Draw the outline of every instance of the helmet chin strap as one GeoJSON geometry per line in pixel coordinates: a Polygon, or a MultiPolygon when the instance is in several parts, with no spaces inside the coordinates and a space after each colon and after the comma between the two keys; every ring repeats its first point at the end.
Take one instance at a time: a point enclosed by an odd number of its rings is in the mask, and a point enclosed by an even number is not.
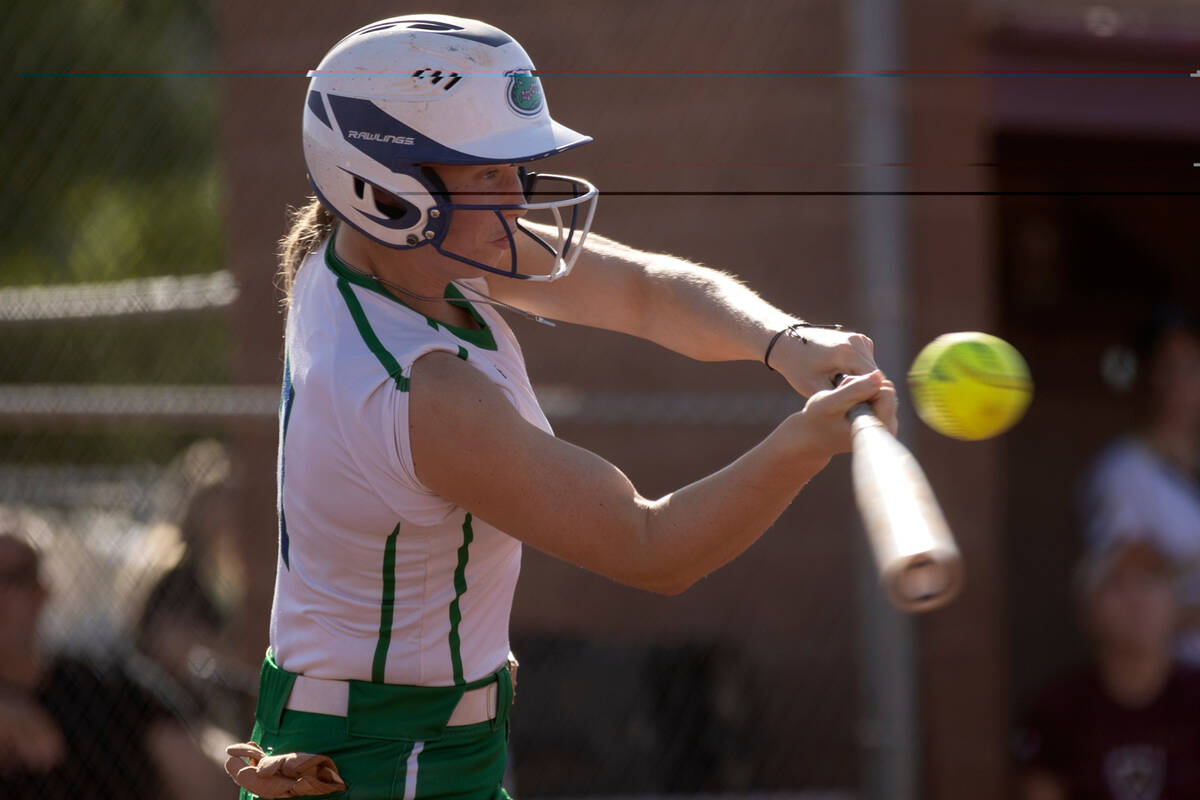
{"type": "MultiPolygon", "coordinates": [[[[455,287],[469,292],[479,298],[471,301],[506,309],[531,320],[550,327],[556,327],[556,322],[498,300],[471,286],[455,281],[450,281],[455,287]]],[[[445,302],[447,298],[440,296],[426,296],[415,292],[401,285],[343,262],[348,269],[362,276],[372,279],[378,283],[414,299],[429,302],[445,302]]]]}
{"type": "Polygon", "coordinates": [[[473,301],[497,307],[501,307],[511,311],[531,320],[550,327],[556,327],[556,323],[552,320],[548,319],[495,299],[485,293],[466,284],[461,284],[456,281],[451,281],[458,289],[468,291],[480,299],[473,301]]]}

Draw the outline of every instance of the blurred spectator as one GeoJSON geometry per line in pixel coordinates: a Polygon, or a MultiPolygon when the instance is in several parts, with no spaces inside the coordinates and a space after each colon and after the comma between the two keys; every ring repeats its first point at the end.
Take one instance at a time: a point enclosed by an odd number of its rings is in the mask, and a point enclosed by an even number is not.
{"type": "Polygon", "coordinates": [[[1169,558],[1148,540],[1115,543],[1086,555],[1078,574],[1082,622],[1095,650],[1093,665],[1067,673],[1044,690],[1013,741],[1019,766],[1019,796],[1021,800],[1170,800],[1200,797],[1200,671],[1174,660],[1171,642],[1176,620],[1175,571],[1169,558]]]}
{"type": "Polygon", "coordinates": [[[1139,429],[1113,443],[1100,455],[1084,483],[1082,498],[1085,536],[1089,548],[1106,547],[1117,541],[1147,538],[1176,563],[1180,573],[1178,656],[1189,663],[1200,665],[1200,321],[1193,311],[1163,306],[1143,326],[1136,343],[1139,385],[1137,395],[1145,403],[1139,429]]]}
{"type": "Polygon", "coordinates": [[[187,730],[149,693],[115,669],[101,673],[82,661],[61,657],[43,657],[36,645],[37,620],[49,593],[40,578],[40,554],[12,529],[0,531],[0,797],[36,800],[77,800],[169,797],[189,799],[232,797],[231,787],[215,763],[205,758],[187,730]]]}
{"type": "Polygon", "coordinates": [[[135,628],[136,648],[164,671],[169,682],[177,691],[171,694],[173,710],[190,720],[211,722],[226,730],[240,730],[249,716],[257,689],[258,669],[237,662],[230,644],[230,624],[240,606],[242,574],[236,556],[231,556],[234,531],[232,493],[227,484],[217,484],[201,490],[191,501],[180,529],[186,549],[182,560],[162,576],[148,595],[135,628]]]}

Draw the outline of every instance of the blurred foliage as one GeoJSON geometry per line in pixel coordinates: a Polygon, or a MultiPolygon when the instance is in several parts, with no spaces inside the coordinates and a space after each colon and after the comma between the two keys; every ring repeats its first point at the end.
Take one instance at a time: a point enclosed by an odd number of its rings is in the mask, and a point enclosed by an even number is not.
{"type": "Polygon", "coordinates": [[[214,77],[176,74],[212,69],[215,35],[209,4],[195,0],[48,0],[10,6],[0,33],[0,52],[11,70],[0,86],[0,102],[6,113],[0,135],[5,191],[0,197],[0,267],[5,285],[107,280],[133,276],[206,272],[218,265],[221,247],[215,136],[216,84],[214,77]]]}
{"type": "MultiPolygon", "coordinates": [[[[223,243],[218,155],[217,79],[205,73],[214,68],[216,43],[214,9],[204,0],[46,0],[7,5],[0,31],[0,51],[8,70],[0,88],[5,117],[0,129],[0,175],[7,190],[0,195],[0,286],[45,285],[107,281],[159,275],[205,273],[221,268],[223,243]]],[[[228,382],[230,343],[228,313],[217,312],[3,324],[0,328],[0,383],[207,384],[228,382]]],[[[16,464],[145,460],[167,461],[200,432],[150,426],[35,428],[0,433],[0,462],[16,464]]]]}

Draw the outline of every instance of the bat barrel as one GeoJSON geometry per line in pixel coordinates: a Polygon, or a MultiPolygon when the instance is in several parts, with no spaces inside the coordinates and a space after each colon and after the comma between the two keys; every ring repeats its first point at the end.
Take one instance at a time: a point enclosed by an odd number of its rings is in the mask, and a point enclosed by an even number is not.
{"type": "Polygon", "coordinates": [[[912,455],[863,404],[851,410],[854,456],[852,472],[857,503],[860,508],[884,589],[893,605],[904,612],[923,612],[942,607],[953,599],[961,589],[963,579],[962,560],[952,535],[926,478],[912,455]]]}

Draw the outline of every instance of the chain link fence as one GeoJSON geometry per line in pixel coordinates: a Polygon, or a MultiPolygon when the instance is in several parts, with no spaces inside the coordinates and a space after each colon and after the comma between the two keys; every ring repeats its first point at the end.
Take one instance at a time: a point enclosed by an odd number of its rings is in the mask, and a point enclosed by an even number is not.
{"type": "Polygon", "coordinates": [[[229,635],[244,571],[232,548],[228,438],[220,419],[258,401],[229,393],[229,308],[238,290],[220,262],[223,243],[215,138],[216,83],[199,73],[212,68],[215,39],[212,8],[205,2],[50,2],[11,7],[0,30],[0,50],[10,71],[0,88],[6,118],[0,128],[4,192],[0,202],[0,613],[3,642],[0,661],[0,797],[22,799],[235,796],[213,759],[224,728],[243,732],[256,672],[231,666],[229,635]],[[175,757],[204,768],[189,788],[162,766],[175,757]]]}
{"type": "MultiPolygon", "coordinates": [[[[214,9],[204,2],[50,2],[20,7],[0,32],[0,50],[19,73],[0,86],[8,117],[0,135],[6,191],[0,201],[0,522],[0,595],[5,637],[2,715],[20,734],[0,751],[0,796],[33,800],[143,796],[233,796],[232,784],[198,782],[180,787],[179,751],[161,752],[163,720],[181,724],[213,773],[223,745],[247,735],[258,674],[232,643],[246,581],[270,581],[269,570],[252,576],[239,551],[230,420],[269,420],[279,397],[272,387],[230,385],[230,354],[236,345],[229,319],[239,287],[222,265],[221,191],[217,158],[216,90],[214,9]]],[[[670,614],[637,634],[546,631],[530,625],[514,637],[524,664],[509,786],[524,796],[685,794],[806,789],[771,776],[787,773],[788,747],[770,743],[755,721],[774,707],[784,725],[804,715],[793,697],[775,698],[735,643],[671,632],[670,614]]],[[[681,426],[686,436],[714,427],[761,429],[798,407],[785,392],[591,392],[551,382],[540,394],[553,420],[600,437],[629,437],[645,426],[681,426]]],[[[821,745],[808,753],[811,781],[820,786],[845,783],[845,768],[821,769],[821,745]]],[[[823,677],[839,698],[852,691],[831,660],[823,677]]],[[[848,763],[845,742],[834,740],[835,763],[848,763]]],[[[721,625],[737,628],[740,614],[732,607],[721,625]]]]}
{"type": "MultiPolygon", "coordinates": [[[[0,249],[0,798],[232,797],[234,791],[218,770],[221,746],[246,735],[257,684],[252,654],[244,646],[267,609],[246,607],[247,585],[270,580],[270,565],[247,558],[240,540],[275,534],[242,524],[238,425],[270,426],[279,394],[274,386],[232,384],[238,280],[228,269],[219,142],[216,14],[220,8],[250,29],[248,49],[256,55],[283,16],[236,3],[48,0],[9,11],[0,41],[13,71],[0,88],[4,105],[0,249]],[[168,768],[195,757],[200,778],[182,781],[168,768]]],[[[514,619],[514,645],[523,663],[508,788],[524,798],[667,796],[850,798],[862,780],[863,753],[898,751],[865,704],[853,584],[852,546],[821,547],[779,535],[679,601],[633,595],[531,552],[514,619]]],[[[651,231],[654,199],[604,197],[602,216],[625,234],[690,244],[719,213],[741,221],[727,227],[756,235],[761,220],[788,219],[802,238],[845,221],[830,209],[777,198],[769,210],[738,217],[730,205],[676,191],[669,177],[719,174],[735,188],[835,185],[795,170],[828,166],[841,150],[809,151],[782,136],[763,142],[751,120],[782,96],[788,109],[821,109],[818,117],[759,126],[839,139],[836,92],[799,100],[795,82],[782,83],[793,59],[795,9],[779,3],[747,3],[760,13],[692,15],[693,4],[661,0],[646,5],[638,35],[629,38],[620,14],[561,13],[564,27],[602,26],[604,35],[663,72],[639,77],[620,54],[606,62],[581,38],[570,53],[533,11],[505,9],[561,72],[553,79],[593,105],[623,109],[608,157],[580,163],[628,195],[664,188],[687,219],[651,231]],[[758,162],[711,156],[753,139],[758,162]],[[647,30],[671,29],[670,52],[646,45],[647,30]],[[756,56],[786,55],[763,70],[756,56]]],[[[699,474],[723,462],[796,406],[795,396],[777,390],[673,389],[662,375],[631,391],[591,382],[541,351],[539,398],[559,431],[624,466],[648,494],[677,489],[676,476],[699,474]]],[[[996,2],[980,3],[991,23],[1106,39],[1171,28],[1196,16],[1188,3],[996,2]]],[[[845,541],[858,533],[830,507],[849,507],[844,485],[824,478],[825,505],[806,502],[779,525],[845,541]]],[[[297,8],[287,21],[326,44],[352,24],[315,6],[297,8]]],[[[283,59],[249,64],[294,84],[311,63],[283,59]]],[[[564,331],[559,350],[594,357],[600,348],[564,331]]],[[[809,27],[831,40],[836,13],[809,27]]],[[[834,47],[810,66],[836,66],[841,55],[834,47]]],[[[638,354],[646,374],[668,363],[638,354]]],[[[396,12],[378,3],[358,21],[396,12]]],[[[464,0],[452,12],[492,13],[464,0]]],[[[814,245],[815,253],[836,262],[841,253],[814,245]]],[[[1045,598],[1029,592],[1028,607],[1042,610],[1045,598]]]]}

